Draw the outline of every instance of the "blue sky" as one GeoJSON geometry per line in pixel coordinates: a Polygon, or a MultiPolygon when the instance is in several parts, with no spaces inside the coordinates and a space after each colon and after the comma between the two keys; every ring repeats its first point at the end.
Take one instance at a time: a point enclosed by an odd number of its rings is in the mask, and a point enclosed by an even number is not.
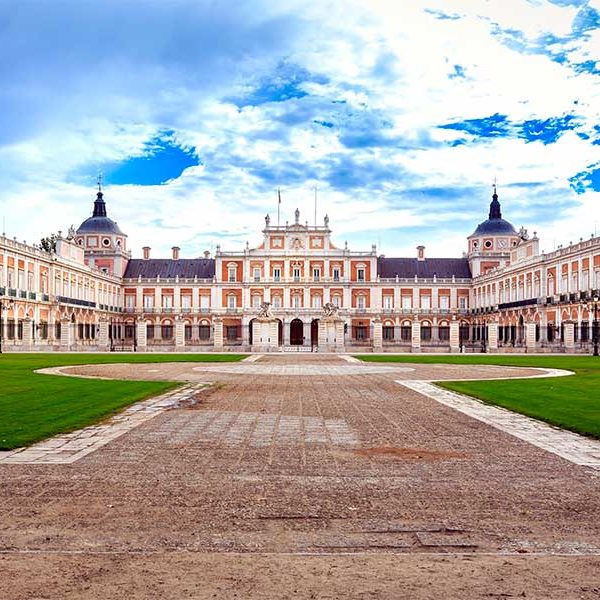
{"type": "Polygon", "coordinates": [[[373,242],[387,255],[413,255],[415,246],[424,242],[429,256],[457,256],[466,248],[464,239],[487,214],[492,182],[497,179],[505,218],[538,233],[546,250],[600,230],[600,0],[425,0],[421,2],[332,0],[237,1],[233,11],[229,3],[198,0],[172,0],[136,2],[132,0],[63,0],[51,3],[40,0],[8,0],[0,4],[0,215],[6,219],[6,234],[33,242],[51,232],[77,225],[90,214],[98,171],[103,171],[109,212],[129,235],[134,256],[148,243],[156,256],[167,255],[171,245],[180,245],[184,256],[197,256],[219,243],[227,250],[260,243],[265,214],[275,217],[277,187],[282,189],[282,223],[300,207],[302,220],[314,221],[314,186],[318,186],[318,220],[328,213],[335,241],[368,251],[373,242]]]}

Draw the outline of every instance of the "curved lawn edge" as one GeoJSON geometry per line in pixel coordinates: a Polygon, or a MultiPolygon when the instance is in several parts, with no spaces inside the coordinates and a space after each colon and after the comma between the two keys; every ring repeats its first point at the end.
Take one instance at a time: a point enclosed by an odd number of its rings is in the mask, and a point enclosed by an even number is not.
{"type": "Polygon", "coordinates": [[[600,387],[600,360],[592,356],[568,355],[555,356],[541,355],[467,355],[436,355],[423,356],[407,355],[356,355],[359,359],[368,362],[396,362],[476,365],[475,364],[559,369],[572,371],[574,376],[556,378],[542,377],[519,379],[464,381],[459,380],[435,382],[439,387],[463,394],[488,404],[499,406],[558,427],[600,440],[600,396],[597,391],[600,387]]]}
{"type": "Polygon", "coordinates": [[[182,385],[182,382],[157,381],[136,381],[69,378],[63,376],[34,373],[37,369],[90,364],[184,362],[236,362],[247,358],[246,354],[117,354],[79,354],[5,353],[0,356],[0,371],[3,391],[0,395],[0,452],[25,447],[58,434],[69,433],[102,421],[113,416],[132,404],[166,392],[182,385]]]}

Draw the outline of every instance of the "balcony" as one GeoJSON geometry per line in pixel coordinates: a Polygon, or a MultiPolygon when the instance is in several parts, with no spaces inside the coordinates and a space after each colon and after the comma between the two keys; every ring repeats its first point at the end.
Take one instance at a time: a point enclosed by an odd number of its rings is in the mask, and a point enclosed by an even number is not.
{"type": "MultiPolygon", "coordinates": [[[[96,304],[95,302],[62,296],[56,296],[56,301],[59,303],[91,308],[96,308],[96,304]]],[[[108,310],[108,306],[104,309],[108,310]]],[[[100,305],[101,310],[103,305],[100,305]]]]}

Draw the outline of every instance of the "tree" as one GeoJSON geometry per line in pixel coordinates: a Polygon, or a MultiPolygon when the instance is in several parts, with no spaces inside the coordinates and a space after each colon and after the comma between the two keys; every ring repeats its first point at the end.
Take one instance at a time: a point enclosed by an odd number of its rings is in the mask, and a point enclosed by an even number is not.
{"type": "Polygon", "coordinates": [[[41,239],[40,244],[41,248],[47,252],[51,253],[56,251],[56,243],[59,235],[54,233],[50,235],[41,239]]]}

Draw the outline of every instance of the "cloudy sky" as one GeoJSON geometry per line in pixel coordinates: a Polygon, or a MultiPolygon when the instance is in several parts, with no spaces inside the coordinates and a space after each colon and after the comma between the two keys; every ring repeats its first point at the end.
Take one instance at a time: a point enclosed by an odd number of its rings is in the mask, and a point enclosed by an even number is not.
{"type": "Polygon", "coordinates": [[[600,231],[600,0],[235,0],[3,0],[0,4],[0,208],[7,235],[34,242],[46,234],[78,224],[91,213],[98,171],[103,171],[109,213],[129,235],[134,256],[140,256],[142,244],[153,246],[153,256],[166,255],[171,245],[181,245],[183,256],[196,256],[220,243],[224,250],[259,243],[266,213],[277,219],[277,187],[281,188],[281,224],[299,207],[302,221],[314,222],[314,189],[316,185],[318,222],[327,212],[336,242],[367,250],[374,242],[385,255],[413,255],[416,244],[425,243],[429,256],[459,256],[465,247],[464,239],[487,214],[493,181],[496,177],[505,219],[538,233],[546,250],[600,231]]]}

